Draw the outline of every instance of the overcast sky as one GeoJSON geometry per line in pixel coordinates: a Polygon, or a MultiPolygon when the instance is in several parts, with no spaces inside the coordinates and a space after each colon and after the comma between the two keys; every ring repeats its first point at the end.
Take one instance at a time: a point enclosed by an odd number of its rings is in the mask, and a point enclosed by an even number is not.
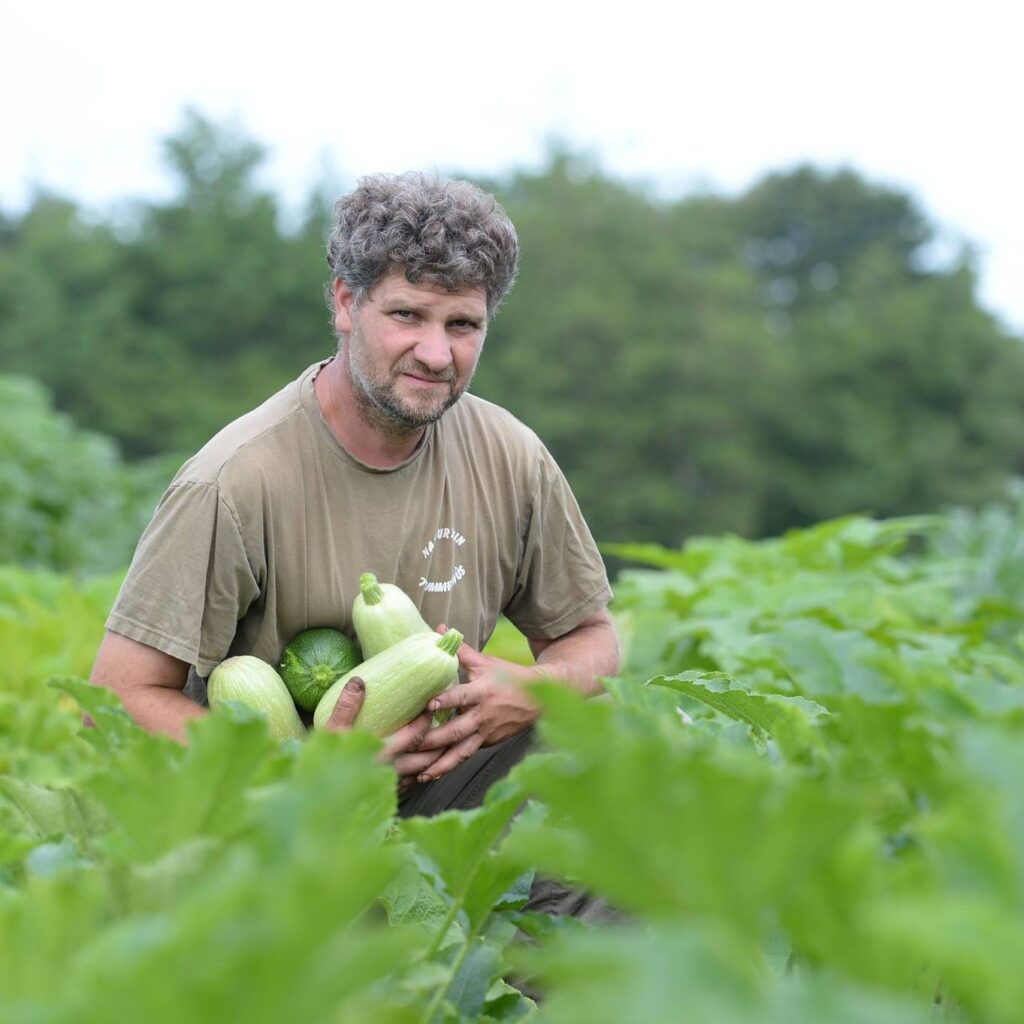
{"type": "Polygon", "coordinates": [[[701,186],[735,193],[766,172],[809,160],[828,168],[849,164],[874,180],[909,190],[950,238],[966,238],[978,249],[982,301],[1014,331],[1024,336],[1024,158],[1020,141],[1020,34],[1009,13],[1015,4],[983,0],[957,5],[898,0],[671,3],[639,0],[611,5],[603,15],[595,3],[522,2],[493,7],[471,2],[348,4],[291,0],[262,15],[255,4],[190,0],[160,6],[99,0],[43,4],[0,0],[2,113],[0,204],[8,213],[25,207],[33,181],[57,189],[100,211],[121,198],[168,196],[171,184],[161,164],[159,140],[179,129],[187,104],[218,120],[229,118],[271,150],[263,179],[293,204],[329,169],[341,182],[372,171],[416,168],[488,173],[539,164],[548,138],[558,136],[595,156],[606,172],[647,182],[670,196],[701,186]]]}

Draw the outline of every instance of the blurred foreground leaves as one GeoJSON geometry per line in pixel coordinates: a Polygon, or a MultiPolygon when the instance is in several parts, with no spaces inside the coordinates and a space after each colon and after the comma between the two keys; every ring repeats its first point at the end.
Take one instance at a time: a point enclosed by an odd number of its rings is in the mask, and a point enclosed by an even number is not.
{"type": "MultiPolygon", "coordinates": [[[[316,735],[275,748],[258,717],[210,715],[193,726],[188,749],[140,731],[107,692],[70,679],[11,678],[3,700],[34,709],[48,727],[2,734],[0,758],[9,770],[0,783],[0,1015],[13,1021],[225,1019],[235,1014],[273,1022],[292,1012],[336,1021],[735,1021],[1016,1021],[1024,995],[1018,964],[1024,954],[1024,668],[1021,661],[1021,566],[1007,537],[1022,514],[1019,502],[971,515],[879,521],[851,517],[755,544],[728,537],[699,539],[680,551],[640,545],[625,553],[657,568],[628,570],[617,582],[616,610],[628,649],[622,677],[608,681],[609,695],[587,702],[554,684],[540,687],[542,743],[477,811],[398,821],[392,769],[374,762],[378,742],[361,734],[316,735]],[[588,890],[618,909],[618,922],[599,927],[539,916],[526,902],[534,872],[588,890]],[[88,709],[98,728],[81,732],[76,705],[88,709]]],[[[0,607],[47,608],[18,598],[11,574],[0,607]]]]}

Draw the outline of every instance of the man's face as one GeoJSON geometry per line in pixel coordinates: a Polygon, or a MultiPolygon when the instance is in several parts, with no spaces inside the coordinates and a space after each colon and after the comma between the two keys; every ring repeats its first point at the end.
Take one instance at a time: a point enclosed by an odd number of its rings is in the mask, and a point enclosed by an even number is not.
{"type": "Polygon", "coordinates": [[[401,430],[414,430],[438,419],[466,390],[474,372],[486,332],[486,294],[482,286],[453,294],[434,284],[411,284],[399,269],[382,278],[358,307],[344,282],[335,281],[335,326],[338,333],[348,335],[342,351],[358,398],[371,415],[401,430]]]}

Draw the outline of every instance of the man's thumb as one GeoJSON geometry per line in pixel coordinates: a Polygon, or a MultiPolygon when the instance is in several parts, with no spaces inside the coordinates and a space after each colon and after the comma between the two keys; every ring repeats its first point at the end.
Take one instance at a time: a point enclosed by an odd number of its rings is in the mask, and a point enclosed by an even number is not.
{"type": "Polygon", "coordinates": [[[353,676],[347,681],[340,694],[327,724],[327,729],[346,730],[351,728],[363,703],[365,695],[365,685],[360,676],[353,676]]]}
{"type": "Polygon", "coordinates": [[[470,646],[467,642],[463,641],[459,646],[457,651],[457,655],[460,665],[468,670],[486,664],[487,660],[483,654],[470,646]]]}

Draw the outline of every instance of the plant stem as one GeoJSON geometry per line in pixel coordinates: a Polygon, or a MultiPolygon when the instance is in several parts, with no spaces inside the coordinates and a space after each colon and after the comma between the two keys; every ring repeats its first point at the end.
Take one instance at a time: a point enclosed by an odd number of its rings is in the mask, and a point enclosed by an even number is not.
{"type": "Polygon", "coordinates": [[[476,935],[476,931],[472,931],[467,937],[465,942],[453,962],[451,971],[444,985],[439,988],[425,1011],[421,1024],[430,1024],[435,1014],[443,1003],[444,998],[447,994],[465,959],[476,935]]]}

